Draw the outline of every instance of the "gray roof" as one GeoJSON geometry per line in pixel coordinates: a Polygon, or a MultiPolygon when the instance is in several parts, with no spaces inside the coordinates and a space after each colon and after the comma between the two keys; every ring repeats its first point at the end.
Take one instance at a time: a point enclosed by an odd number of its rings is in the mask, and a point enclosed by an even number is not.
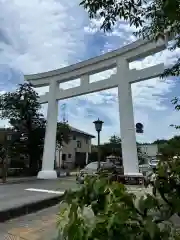
{"type": "Polygon", "coordinates": [[[89,136],[87,137],[95,138],[95,136],[86,132],[80,130],[71,126],[69,127],[71,127],[71,131],[74,132],[84,135],[89,136]]]}
{"type": "MultiPolygon", "coordinates": [[[[95,138],[95,136],[86,132],[80,130],[71,126],[70,127],[72,132],[75,132],[89,137],[94,138],[95,138]]],[[[11,128],[0,128],[0,131],[3,132],[11,132],[14,130],[11,128]]]]}

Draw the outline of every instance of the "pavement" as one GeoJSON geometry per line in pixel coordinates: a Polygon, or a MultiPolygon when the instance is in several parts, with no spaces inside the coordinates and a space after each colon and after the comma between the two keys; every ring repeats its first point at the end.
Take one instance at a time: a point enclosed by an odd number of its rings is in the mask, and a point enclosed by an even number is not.
{"type": "Polygon", "coordinates": [[[0,240],[52,240],[56,239],[58,234],[56,226],[57,218],[57,214],[59,210],[59,206],[57,205],[43,210],[42,210],[34,214],[29,214],[25,216],[22,216],[16,219],[11,220],[5,223],[1,223],[0,226],[0,240]]]}
{"type": "Polygon", "coordinates": [[[70,177],[66,177],[53,180],[38,180],[18,183],[16,184],[8,184],[0,185],[0,223],[13,217],[15,217],[34,211],[57,204],[60,200],[60,198],[63,194],[65,190],[70,189],[75,189],[78,187],[75,180],[75,177],[71,176],[70,177]]]}

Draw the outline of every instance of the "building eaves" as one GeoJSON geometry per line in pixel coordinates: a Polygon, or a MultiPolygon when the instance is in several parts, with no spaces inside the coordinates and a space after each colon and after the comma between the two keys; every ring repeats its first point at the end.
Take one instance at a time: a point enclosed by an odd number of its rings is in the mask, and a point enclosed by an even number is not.
{"type": "Polygon", "coordinates": [[[87,137],[95,138],[95,136],[93,135],[78,129],[70,126],[72,132],[74,132],[84,135],[89,136],[87,137]]]}

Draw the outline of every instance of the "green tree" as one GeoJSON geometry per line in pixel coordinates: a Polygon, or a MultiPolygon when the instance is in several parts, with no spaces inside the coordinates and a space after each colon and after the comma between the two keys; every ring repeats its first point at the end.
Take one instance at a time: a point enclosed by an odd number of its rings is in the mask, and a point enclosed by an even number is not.
{"type": "Polygon", "coordinates": [[[71,128],[68,123],[62,122],[58,122],[57,125],[57,132],[56,137],[57,145],[60,146],[58,147],[63,146],[64,143],[67,144],[69,143],[71,135],[71,128]]]}
{"type": "Polygon", "coordinates": [[[106,157],[110,155],[112,155],[120,157],[122,156],[121,141],[120,137],[115,135],[112,135],[107,143],[105,143],[100,146],[101,152],[101,157],[102,161],[105,161],[106,157]]]}
{"type": "Polygon", "coordinates": [[[10,92],[0,95],[0,119],[8,119],[14,131],[14,137],[13,135],[14,140],[11,147],[11,154],[18,156],[23,155],[29,159],[29,173],[33,175],[36,174],[40,166],[41,159],[43,150],[44,137],[45,131],[45,126],[46,122],[43,116],[39,111],[40,109],[39,96],[33,88],[31,84],[25,83],[19,85],[15,92],[10,92]]]}
{"type": "MultiPolygon", "coordinates": [[[[159,152],[161,153],[163,161],[165,157],[166,158],[171,158],[175,156],[180,156],[180,136],[178,135],[170,139],[166,140],[163,139],[157,140],[153,143],[157,143],[159,146],[159,152]]],[[[178,111],[180,110],[180,99],[177,97],[173,98],[171,101],[174,106],[174,108],[177,112],[178,111]]],[[[177,129],[178,130],[180,129],[180,125],[171,124],[170,126],[171,126],[177,129]]]]}
{"type": "Polygon", "coordinates": [[[108,145],[109,149],[111,152],[108,154],[112,154],[116,156],[122,156],[121,142],[121,138],[119,136],[115,135],[111,136],[107,145],[108,145]]]}
{"type": "MultiPolygon", "coordinates": [[[[106,32],[111,31],[114,25],[121,19],[127,21],[130,25],[134,25],[135,27],[140,29],[135,33],[136,36],[151,39],[164,38],[166,34],[169,38],[173,40],[173,44],[170,49],[173,50],[180,47],[180,7],[179,0],[154,0],[150,1],[146,0],[98,0],[82,0],[80,4],[86,9],[89,15],[90,19],[98,18],[102,18],[102,23],[101,28],[106,32]]],[[[180,70],[180,57],[177,61],[171,68],[165,70],[163,76],[167,76],[171,75],[175,76],[179,76],[180,70]]]]}
{"type": "MultiPolygon", "coordinates": [[[[120,157],[122,156],[121,141],[120,137],[115,135],[114,135],[110,137],[109,141],[100,145],[101,159],[101,161],[105,161],[108,156],[112,155],[120,157]]],[[[89,157],[90,162],[93,161],[97,161],[97,154],[98,150],[97,146],[92,146],[92,151],[89,157]]]]}
{"type": "MultiPolygon", "coordinates": [[[[13,136],[12,140],[9,144],[9,153],[11,156],[11,158],[22,158],[28,160],[29,164],[29,168],[28,173],[35,175],[41,167],[41,161],[43,152],[44,142],[45,133],[46,121],[40,111],[41,106],[39,102],[39,97],[36,91],[34,90],[32,85],[28,83],[23,83],[25,84],[20,84],[16,91],[12,92],[8,92],[4,94],[0,95],[0,119],[8,119],[12,127],[13,132],[13,136]]],[[[63,143],[68,144],[70,139],[71,129],[67,123],[59,122],[57,124],[57,133],[56,138],[57,146],[63,146],[63,143]]]]}
{"type": "MultiPolygon", "coordinates": [[[[180,111],[180,98],[176,97],[175,98],[171,100],[172,104],[173,104],[176,111],[180,111]]],[[[180,129],[180,125],[177,125],[171,124],[171,126],[177,128],[175,129],[180,129]]]]}
{"type": "Polygon", "coordinates": [[[139,165],[144,164],[146,163],[147,155],[146,154],[142,152],[141,148],[138,144],[137,146],[137,152],[139,165]]]}
{"type": "Polygon", "coordinates": [[[0,166],[2,178],[2,182],[4,183],[6,182],[7,172],[7,164],[8,166],[7,161],[7,150],[6,146],[5,146],[1,144],[0,145],[0,166]]]}
{"type": "Polygon", "coordinates": [[[159,152],[162,156],[164,159],[164,157],[168,158],[171,157],[173,158],[175,156],[180,156],[180,136],[174,136],[174,137],[168,140],[164,143],[159,145],[159,152]]]}
{"type": "Polygon", "coordinates": [[[121,138],[118,136],[114,135],[110,137],[109,142],[110,144],[119,145],[120,147],[121,143],[121,138]]]}
{"type": "MultiPolygon", "coordinates": [[[[59,160],[61,155],[62,155],[62,151],[64,144],[68,144],[70,140],[71,134],[71,129],[69,125],[70,124],[68,124],[64,122],[58,122],[57,125],[56,142],[56,146],[59,151],[59,160]]],[[[64,160],[63,162],[61,167],[64,167],[64,160]]],[[[59,163],[60,165],[60,162],[59,163]]]]}
{"type": "Polygon", "coordinates": [[[155,140],[152,144],[158,144],[159,145],[167,143],[168,140],[164,139],[159,139],[155,140]]]}

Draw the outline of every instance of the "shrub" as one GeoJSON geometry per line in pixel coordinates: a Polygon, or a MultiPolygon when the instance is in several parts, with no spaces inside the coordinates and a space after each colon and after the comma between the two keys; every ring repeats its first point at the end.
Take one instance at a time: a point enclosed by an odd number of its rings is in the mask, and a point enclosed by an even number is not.
{"type": "Polygon", "coordinates": [[[59,239],[68,240],[108,240],[125,239],[140,240],[161,239],[165,240],[174,239],[180,239],[179,235],[170,219],[174,213],[179,213],[180,208],[178,204],[180,192],[173,190],[178,186],[170,187],[175,182],[171,182],[177,173],[179,176],[179,171],[172,166],[173,176],[167,174],[167,167],[165,163],[158,170],[159,177],[157,177],[153,187],[155,188],[159,194],[147,194],[138,198],[136,195],[128,192],[125,186],[117,182],[110,181],[108,177],[103,174],[99,175],[99,176],[87,177],[83,186],[77,192],[69,191],[65,193],[63,204],[63,209],[59,214],[58,222],[59,234],[59,239]]]}

